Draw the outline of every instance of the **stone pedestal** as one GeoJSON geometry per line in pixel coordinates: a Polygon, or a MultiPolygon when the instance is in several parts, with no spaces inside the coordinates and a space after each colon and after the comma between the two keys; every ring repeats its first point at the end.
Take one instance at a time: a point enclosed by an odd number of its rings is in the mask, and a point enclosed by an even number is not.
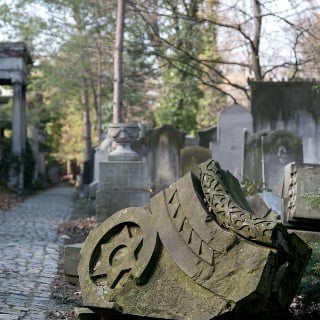
{"type": "Polygon", "coordinates": [[[131,149],[131,143],[138,139],[140,130],[138,124],[134,123],[117,123],[109,125],[108,136],[116,143],[116,148],[108,154],[108,161],[99,162],[99,182],[96,193],[96,211],[97,221],[100,222],[111,216],[115,212],[124,208],[129,207],[145,206],[150,201],[150,196],[147,190],[148,182],[148,169],[146,161],[141,161],[138,154],[131,149]]]}
{"type": "Polygon", "coordinates": [[[150,195],[147,190],[148,176],[148,172],[147,163],[144,161],[108,161],[100,163],[100,180],[96,195],[96,209],[97,221],[100,222],[111,216],[114,212],[127,207],[144,206],[150,201],[150,195]]]}

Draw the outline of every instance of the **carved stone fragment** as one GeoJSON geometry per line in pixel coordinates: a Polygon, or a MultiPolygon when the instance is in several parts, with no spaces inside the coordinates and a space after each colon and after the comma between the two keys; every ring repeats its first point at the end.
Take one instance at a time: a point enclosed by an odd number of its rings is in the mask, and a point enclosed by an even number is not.
{"type": "Polygon", "coordinates": [[[287,309],[294,295],[310,256],[310,251],[305,243],[293,233],[289,234],[284,226],[277,221],[269,221],[256,216],[247,203],[237,180],[229,173],[222,170],[217,162],[210,160],[200,165],[200,179],[190,172],[153,197],[146,208],[129,208],[121,210],[106,220],[90,233],[83,246],[78,270],[84,305],[98,313],[105,319],[131,319],[136,317],[185,320],[212,319],[220,316],[247,317],[265,314],[275,314],[287,309]]]}

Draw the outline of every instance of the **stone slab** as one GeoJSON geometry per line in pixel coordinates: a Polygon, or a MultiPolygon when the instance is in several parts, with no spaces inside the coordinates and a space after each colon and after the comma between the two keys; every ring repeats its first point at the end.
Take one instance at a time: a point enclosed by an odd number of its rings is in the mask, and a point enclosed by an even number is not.
{"type": "Polygon", "coordinates": [[[285,175],[282,199],[282,203],[284,214],[284,223],[290,225],[295,225],[298,229],[308,227],[306,228],[319,229],[320,231],[320,209],[318,205],[316,206],[311,202],[319,191],[320,181],[320,165],[310,164],[300,164],[290,163],[285,168],[285,175]]]}
{"type": "Polygon", "coordinates": [[[76,320],[98,320],[100,319],[97,314],[96,314],[91,310],[89,308],[83,307],[75,307],[74,310],[74,315],[76,320]]]}
{"type": "Polygon", "coordinates": [[[83,243],[76,243],[78,244],[66,245],[64,248],[64,274],[68,276],[77,277],[78,277],[78,273],[77,270],[80,258],[80,251],[83,245],[83,243]]]}
{"type": "Polygon", "coordinates": [[[218,123],[218,133],[217,142],[213,142],[211,145],[212,153],[212,158],[220,162],[223,169],[228,170],[239,179],[242,179],[243,174],[242,170],[243,166],[244,134],[244,130],[251,132],[253,126],[251,113],[244,107],[235,104],[223,109],[219,116],[218,123]]]}
{"type": "Polygon", "coordinates": [[[316,231],[306,230],[290,229],[289,233],[294,233],[301,238],[304,242],[308,243],[319,242],[320,240],[320,232],[316,231]]]}
{"type": "Polygon", "coordinates": [[[99,190],[110,191],[124,190],[137,191],[145,191],[148,184],[148,169],[146,161],[124,161],[120,162],[112,161],[107,162],[101,162],[99,172],[100,172],[99,183],[99,190]]]}

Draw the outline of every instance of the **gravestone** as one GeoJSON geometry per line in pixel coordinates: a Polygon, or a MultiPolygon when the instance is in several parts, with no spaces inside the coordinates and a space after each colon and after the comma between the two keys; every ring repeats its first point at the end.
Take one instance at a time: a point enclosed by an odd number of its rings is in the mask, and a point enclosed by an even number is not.
{"type": "Polygon", "coordinates": [[[263,169],[262,136],[268,135],[270,133],[266,131],[261,131],[256,133],[252,133],[245,129],[244,134],[244,151],[243,160],[244,158],[243,165],[243,178],[248,180],[254,183],[262,186],[263,182],[263,169]]]}
{"type": "Polygon", "coordinates": [[[212,126],[212,127],[205,129],[197,131],[197,133],[199,137],[199,146],[206,147],[204,148],[209,148],[211,143],[213,143],[217,141],[217,126],[212,126]]]}
{"type": "Polygon", "coordinates": [[[244,148],[243,150],[244,142],[244,128],[251,133],[253,125],[251,113],[246,109],[239,105],[233,105],[223,109],[219,116],[218,123],[218,134],[217,141],[212,143],[210,148],[212,151],[212,158],[223,164],[224,168],[228,170],[239,179],[242,179],[243,156],[244,148]]]}
{"type": "Polygon", "coordinates": [[[302,164],[290,163],[285,168],[284,182],[282,198],[282,209],[284,213],[284,217],[283,223],[297,229],[301,229],[320,230],[320,209],[315,200],[319,197],[320,185],[320,165],[310,164],[302,164]]]}
{"type": "Polygon", "coordinates": [[[286,228],[278,221],[267,220],[256,216],[247,203],[237,179],[228,172],[224,171],[216,161],[209,160],[200,165],[200,179],[190,172],[153,197],[147,206],[138,208],[127,208],[119,211],[90,232],[82,248],[78,272],[84,306],[88,307],[104,319],[130,319],[142,317],[146,319],[209,320],[219,316],[234,316],[238,319],[251,319],[255,317],[279,315],[288,309],[310,257],[311,251],[305,243],[293,233],[288,233],[286,228]]]}
{"type": "Polygon", "coordinates": [[[281,195],[284,176],[284,169],[287,164],[293,162],[302,163],[303,159],[302,141],[301,138],[286,130],[279,130],[272,132],[266,136],[262,136],[262,170],[264,178],[263,180],[266,189],[272,190],[275,194],[281,195]]]}
{"type": "Polygon", "coordinates": [[[185,136],[185,132],[180,131],[169,125],[163,125],[162,127],[154,129],[148,131],[146,139],[147,149],[147,157],[149,176],[149,184],[154,191],[156,192],[170,185],[175,180],[181,176],[180,159],[180,151],[184,146],[185,136]]]}
{"type": "Polygon", "coordinates": [[[271,190],[279,196],[281,195],[284,175],[284,168],[288,163],[293,162],[302,163],[302,142],[301,138],[286,130],[278,130],[271,132],[263,131],[252,134],[246,131],[245,134],[244,155],[243,170],[243,177],[256,184],[261,184],[262,188],[267,190],[271,190]]]}
{"type": "Polygon", "coordinates": [[[148,169],[146,161],[141,161],[138,154],[131,149],[130,143],[139,137],[139,126],[135,124],[118,123],[120,124],[113,124],[109,126],[108,135],[118,144],[116,148],[108,154],[108,161],[103,161],[99,163],[99,182],[97,186],[96,197],[96,213],[97,221],[101,222],[119,210],[131,206],[141,206],[145,205],[149,202],[150,196],[148,189],[148,169]]]}
{"type": "Polygon", "coordinates": [[[318,106],[320,105],[320,91],[314,90],[315,82],[309,81],[275,82],[269,82],[263,81],[255,82],[253,81],[249,83],[251,88],[251,110],[254,121],[254,132],[265,130],[273,131],[276,130],[287,130],[302,138],[303,144],[303,163],[320,164],[320,149],[319,130],[320,110],[318,106]]]}
{"type": "Polygon", "coordinates": [[[194,173],[196,175],[198,175],[198,165],[203,162],[211,158],[211,153],[210,149],[198,146],[193,146],[191,147],[186,147],[181,150],[181,165],[182,175],[184,175],[188,172],[190,171],[194,173]]]}
{"type": "Polygon", "coordinates": [[[100,144],[100,145],[95,148],[94,159],[93,180],[90,184],[89,187],[89,214],[92,215],[96,215],[96,193],[98,189],[99,185],[100,173],[100,163],[103,162],[107,162],[108,160],[108,154],[111,150],[111,143],[112,143],[111,139],[107,136],[100,144]]]}

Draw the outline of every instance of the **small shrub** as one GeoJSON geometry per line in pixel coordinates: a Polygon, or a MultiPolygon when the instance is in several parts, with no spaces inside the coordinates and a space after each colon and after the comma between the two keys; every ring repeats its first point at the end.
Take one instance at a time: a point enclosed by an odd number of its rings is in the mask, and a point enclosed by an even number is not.
{"type": "Polygon", "coordinates": [[[320,242],[309,243],[309,246],[312,250],[312,254],[305,272],[303,276],[300,284],[298,290],[298,295],[302,296],[302,301],[304,308],[311,308],[316,305],[320,304],[320,242]]]}

